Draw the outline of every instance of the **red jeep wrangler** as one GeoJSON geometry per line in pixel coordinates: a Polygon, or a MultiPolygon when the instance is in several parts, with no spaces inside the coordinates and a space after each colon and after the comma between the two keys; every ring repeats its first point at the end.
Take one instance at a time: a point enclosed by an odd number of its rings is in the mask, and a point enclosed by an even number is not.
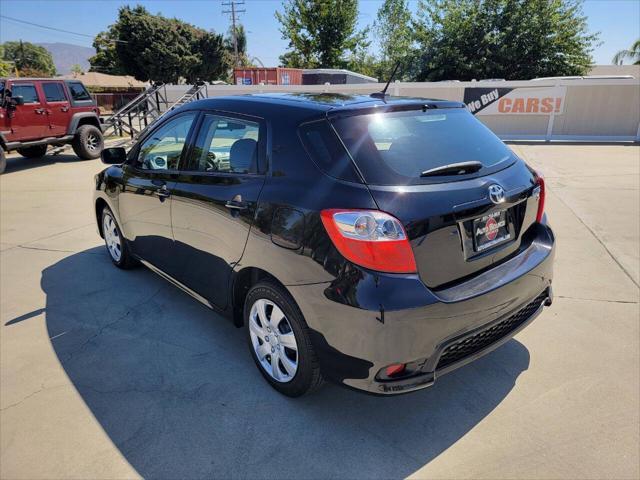
{"type": "Polygon", "coordinates": [[[17,79],[0,79],[0,173],[4,172],[6,165],[6,153],[16,149],[25,158],[35,158],[44,156],[49,145],[58,146],[70,143],[76,155],[82,159],[91,159],[99,157],[103,147],[103,139],[98,108],[82,83],[74,80],[15,78],[17,79]]]}

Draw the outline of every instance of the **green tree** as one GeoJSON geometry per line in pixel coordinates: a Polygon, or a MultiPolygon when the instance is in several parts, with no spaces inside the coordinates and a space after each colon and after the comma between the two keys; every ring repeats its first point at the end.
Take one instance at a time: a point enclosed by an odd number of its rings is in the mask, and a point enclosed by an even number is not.
{"type": "Polygon", "coordinates": [[[285,12],[276,12],[275,16],[280,23],[282,38],[289,41],[289,51],[280,57],[281,63],[286,66],[292,67],[311,68],[319,67],[330,68],[340,68],[348,66],[348,57],[357,53],[359,49],[366,48],[369,44],[367,38],[368,28],[357,32],[358,0],[286,0],[283,6],[285,12]]]}
{"type": "Polygon", "coordinates": [[[368,48],[360,48],[353,52],[347,57],[346,68],[351,71],[377,78],[381,81],[383,69],[380,60],[370,53],[368,48]]]}
{"type": "Polygon", "coordinates": [[[407,0],[385,0],[383,4],[378,11],[376,20],[373,29],[379,43],[381,58],[375,73],[382,79],[388,79],[396,64],[400,62],[402,72],[396,77],[408,79],[411,75],[410,68],[413,63],[414,49],[413,50],[414,36],[411,23],[412,17],[407,0]]]}
{"type": "Polygon", "coordinates": [[[587,27],[587,21],[582,11],[581,0],[421,0],[418,7],[418,19],[414,24],[422,56],[417,79],[433,81],[452,79],[466,80],[488,78],[525,79],[548,76],[582,75],[587,72],[592,62],[590,54],[594,46],[598,44],[598,34],[589,34],[587,27]]]}
{"type": "Polygon", "coordinates": [[[144,81],[150,80],[171,83],[177,83],[181,77],[192,83],[197,80],[212,81],[225,74],[227,67],[227,58],[223,43],[222,35],[206,31],[176,19],[169,19],[159,15],[152,15],[142,6],[131,7],[125,6],[120,8],[118,18],[115,24],[110,26],[108,32],[101,32],[93,42],[97,52],[90,60],[93,70],[132,75],[139,80],[144,81]]]}
{"type": "Polygon", "coordinates": [[[14,75],[14,68],[13,63],[8,61],[4,60],[4,45],[0,43],[0,77],[8,77],[14,75]]]}
{"type": "Polygon", "coordinates": [[[84,71],[81,65],[77,64],[73,64],[75,65],[72,65],[70,71],[75,75],[80,75],[84,73],[84,71]]]}
{"type": "Polygon", "coordinates": [[[616,53],[616,54],[612,60],[612,63],[618,65],[622,65],[625,60],[629,60],[632,64],[636,65],[640,65],[640,38],[633,43],[630,50],[622,50],[616,53]]]}
{"type": "MultiPolygon", "coordinates": [[[[249,66],[251,63],[248,57],[247,50],[247,39],[246,32],[243,25],[239,24],[236,27],[236,37],[238,56],[237,62],[238,66],[249,66]]],[[[235,65],[235,49],[233,37],[233,27],[230,27],[227,35],[224,41],[224,45],[230,60],[230,64],[235,65]]]]}
{"type": "Polygon", "coordinates": [[[0,59],[0,77],[7,77],[12,76],[13,72],[14,72],[13,65],[13,64],[4,60],[0,59]]]}
{"type": "Polygon", "coordinates": [[[28,42],[16,41],[8,41],[3,44],[3,60],[14,63],[15,67],[21,76],[35,76],[50,77],[56,74],[55,66],[50,52],[43,47],[28,42]]]}
{"type": "Polygon", "coordinates": [[[126,75],[124,67],[120,64],[116,48],[117,40],[119,35],[118,30],[118,25],[114,24],[105,32],[100,32],[94,39],[93,46],[97,54],[89,58],[90,68],[89,70],[112,75],[126,75]]]}

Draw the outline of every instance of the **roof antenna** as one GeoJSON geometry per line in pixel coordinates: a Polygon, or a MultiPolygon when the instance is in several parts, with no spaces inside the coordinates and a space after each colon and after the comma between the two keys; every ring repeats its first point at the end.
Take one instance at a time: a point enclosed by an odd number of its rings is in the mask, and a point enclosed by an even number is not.
{"type": "Polygon", "coordinates": [[[384,88],[381,92],[376,92],[369,95],[374,98],[378,98],[384,100],[388,95],[386,92],[397,71],[399,67],[401,62],[399,61],[398,61],[389,79],[384,88]]]}

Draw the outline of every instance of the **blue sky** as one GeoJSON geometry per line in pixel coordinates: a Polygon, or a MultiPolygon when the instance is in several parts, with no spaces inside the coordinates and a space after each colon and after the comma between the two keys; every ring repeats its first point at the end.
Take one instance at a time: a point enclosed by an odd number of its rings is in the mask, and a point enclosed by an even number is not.
{"type": "MultiPolygon", "coordinates": [[[[142,3],[153,13],[161,13],[166,16],[178,18],[205,29],[226,32],[229,25],[229,16],[223,14],[222,0],[161,0],[132,2],[111,0],[104,1],[92,0],[0,0],[0,14],[36,23],[93,36],[100,31],[104,30],[116,19],[118,7],[124,4],[142,3]]],[[[595,64],[610,64],[612,56],[619,50],[630,47],[633,42],[640,37],[640,0],[587,0],[584,4],[584,11],[588,18],[590,31],[601,31],[600,39],[602,43],[593,53],[595,64]]],[[[245,13],[241,15],[241,20],[248,32],[248,44],[249,54],[259,58],[267,66],[277,65],[279,55],[286,50],[287,44],[281,37],[274,14],[282,5],[281,0],[246,0],[245,13]]],[[[34,42],[62,42],[90,46],[91,38],[17,24],[0,18],[0,41],[21,39],[34,42]]],[[[373,22],[382,0],[360,0],[359,24],[363,27],[373,22]]],[[[411,1],[411,5],[414,10],[416,1],[411,1]]]]}

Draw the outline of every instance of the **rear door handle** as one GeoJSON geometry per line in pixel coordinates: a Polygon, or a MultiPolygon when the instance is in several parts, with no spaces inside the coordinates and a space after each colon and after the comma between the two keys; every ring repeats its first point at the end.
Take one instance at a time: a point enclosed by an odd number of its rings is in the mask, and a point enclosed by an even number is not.
{"type": "Polygon", "coordinates": [[[231,200],[226,202],[225,207],[229,209],[239,211],[243,211],[248,209],[248,206],[244,201],[231,200]]]}
{"type": "Polygon", "coordinates": [[[162,198],[167,198],[172,194],[167,190],[166,186],[163,186],[162,188],[158,190],[158,196],[162,198]]]}
{"type": "Polygon", "coordinates": [[[68,112],[70,107],[68,106],[63,106],[62,108],[61,106],[61,111],[64,112],[68,112]]]}
{"type": "Polygon", "coordinates": [[[161,181],[156,180],[152,180],[154,181],[150,182],[159,187],[160,187],[156,192],[161,202],[164,201],[165,198],[169,198],[171,195],[171,193],[167,187],[167,184],[161,181]]]}

